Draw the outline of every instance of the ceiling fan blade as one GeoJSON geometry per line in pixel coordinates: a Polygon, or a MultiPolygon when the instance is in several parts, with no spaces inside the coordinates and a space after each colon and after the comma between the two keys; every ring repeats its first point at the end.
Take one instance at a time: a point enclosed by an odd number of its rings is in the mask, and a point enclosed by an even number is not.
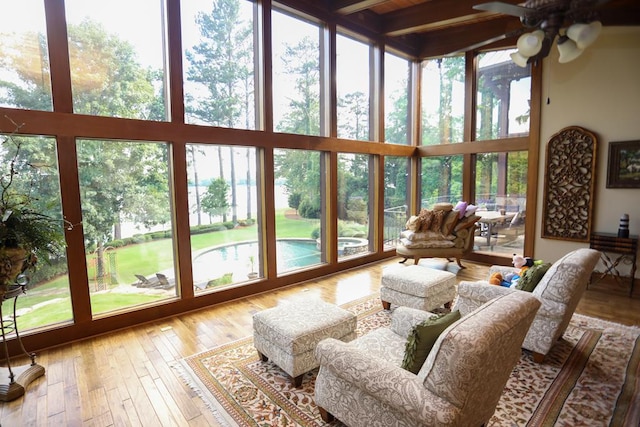
{"type": "Polygon", "coordinates": [[[509,38],[519,36],[528,30],[525,28],[520,28],[515,30],[514,30],[498,36],[490,38],[472,45],[466,47],[455,52],[450,53],[449,56],[454,56],[468,51],[477,49],[495,42],[509,38]]]}
{"type": "Polygon", "coordinates": [[[529,8],[502,2],[498,1],[489,2],[480,4],[473,6],[473,9],[505,14],[517,17],[521,17],[532,14],[537,14],[538,12],[534,9],[529,8]]]}

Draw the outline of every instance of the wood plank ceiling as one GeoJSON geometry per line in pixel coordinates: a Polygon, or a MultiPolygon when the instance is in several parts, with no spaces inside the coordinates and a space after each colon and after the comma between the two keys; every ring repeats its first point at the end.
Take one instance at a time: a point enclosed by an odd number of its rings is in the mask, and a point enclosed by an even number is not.
{"type": "MultiPolygon", "coordinates": [[[[486,2],[486,0],[291,0],[283,0],[278,3],[301,9],[326,20],[367,35],[383,37],[386,43],[416,57],[421,58],[440,56],[467,50],[490,39],[503,38],[487,48],[503,45],[515,45],[515,37],[504,39],[504,34],[523,28],[519,18],[498,13],[484,12],[473,9],[474,5],[486,2]]],[[[633,26],[640,25],[640,0],[584,0],[582,1],[597,3],[595,8],[604,26],[633,26]]],[[[570,0],[528,0],[539,5],[570,0]]],[[[512,0],[502,0],[503,3],[524,5],[524,1],[512,0]]]]}

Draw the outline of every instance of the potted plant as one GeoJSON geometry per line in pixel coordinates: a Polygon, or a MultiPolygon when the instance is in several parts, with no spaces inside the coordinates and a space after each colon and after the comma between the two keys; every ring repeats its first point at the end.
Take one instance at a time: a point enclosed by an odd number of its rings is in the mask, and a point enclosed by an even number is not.
{"type": "MultiPolygon", "coordinates": [[[[23,141],[12,133],[7,135],[0,135],[1,146],[0,157],[3,161],[0,176],[0,296],[4,294],[15,282],[18,275],[30,268],[34,268],[39,259],[43,259],[48,262],[52,258],[60,257],[64,253],[65,243],[61,221],[39,211],[34,203],[38,200],[31,191],[23,191],[17,190],[18,184],[19,164],[25,160],[20,157],[23,141]]],[[[36,166],[26,163],[22,163],[30,167],[36,166]]],[[[25,187],[31,190],[33,186],[25,187]]]]}
{"type": "Polygon", "coordinates": [[[250,271],[247,276],[248,276],[249,279],[254,279],[258,277],[258,273],[254,271],[255,263],[255,257],[252,255],[250,256],[249,257],[250,271]]]}

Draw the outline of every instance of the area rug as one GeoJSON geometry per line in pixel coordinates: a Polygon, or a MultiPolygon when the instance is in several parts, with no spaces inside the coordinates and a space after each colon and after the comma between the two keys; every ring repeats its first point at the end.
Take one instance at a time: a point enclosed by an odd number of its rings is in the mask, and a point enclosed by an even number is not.
{"type": "MultiPolygon", "coordinates": [[[[544,364],[535,364],[526,351],[512,373],[493,417],[490,421],[489,426],[640,426],[640,328],[629,327],[575,314],[564,336],[547,356],[544,364]]],[[[313,399],[314,385],[317,369],[306,374],[301,389],[294,388],[288,376],[271,362],[261,363],[253,346],[251,336],[237,341],[185,358],[176,366],[185,382],[204,400],[223,426],[341,426],[341,422],[323,423],[313,399]]],[[[382,310],[378,298],[369,297],[344,307],[358,315],[358,335],[389,324],[391,314],[382,310]]]]}

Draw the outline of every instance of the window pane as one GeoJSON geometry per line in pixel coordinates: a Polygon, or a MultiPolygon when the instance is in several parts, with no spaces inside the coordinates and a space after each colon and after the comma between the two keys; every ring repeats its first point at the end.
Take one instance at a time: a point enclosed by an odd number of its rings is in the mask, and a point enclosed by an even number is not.
{"type": "Polygon", "coordinates": [[[391,143],[409,145],[409,134],[408,130],[409,118],[409,92],[410,62],[397,56],[387,53],[385,53],[385,132],[385,141],[391,143]]]}
{"type": "Polygon", "coordinates": [[[317,151],[279,149],[274,151],[275,160],[276,202],[276,214],[277,260],[278,274],[301,268],[319,264],[324,261],[321,250],[324,246],[321,241],[324,237],[322,230],[323,206],[322,199],[321,178],[323,171],[322,153],[317,151]]]}
{"type": "MultiPolygon", "coordinates": [[[[2,187],[6,188],[11,179],[11,166],[15,171],[11,184],[2,196],[3,200],[12,192],[30,196],[34,209],[38,212],[59,220],[60,233],[63,233],[63,226],[57,158],[55,140],[51,138],[41,137],[0,135],[0,166],[2,187]],[[18,148],[19,153],[12,164],[18,148]]],[[[28,292],[17,299],[17,311],[19,315],[16,320],[20,332],[33,328],[46,326],[73,319],[70,296],[66,257],[64,253],[59,259],[46,258],[44,254],[39,254],[39,258],[35,271],[29,273],[28,292]]],[[[6,305],[7,311],[2,314],[8,316],[11,305],[6,305]]]]}
{"type": "Polygon", "coordinates": [[[362,140],[370,140],[370,82],[371,78],[370,67],[370,55],[371,49],[368,45],[345,36],[338,34],[336,42],[336,52],[337,70],[336,74],[337,94],[337,134],[339,138],[362,140]]]}
{"type": "Polygon", "coordinates": [[[481,235],[475,239],[476,250],[488,250],[496,252],[511,254],[515,252],[521,253],[524,245],[524,221],[526,214],[526,197],[528,157],[527,152],[495,153],[483,153],[477,155],[476,164],[476,199],[475,203],[478,207],[477,214],[481,216],[481,235]]]}
{"type": "Polygon", "coordinates": [[[369,183],[370,171],[374,170],[372,163],[373,159],[370,155],[339,153],[338,158],[338,255],[339,258],[365,254],[370,251],[369,242],[369,224],[371,220],[369,207],[370,193],[369,183]]]}
{"type": "Polygon", "coordinates": [[[408,209],[409,201],[408,188],[409,190],[408,173],[409,158],[401,157],[386,156],[385,161],[384,226],[384,239],[385,249],[390,249],[395,247],[399,241],[400,233],[404,228],[407,219],[409,215],[408,209]]]}
{"type": "Polygon", "coordinates": [[[516,50],[502,50],[483,53],[478,56],[477,95],[476,140],[485,140],[527,135],[529,128],[531,80],[530,75],[530,66],[523,68],[518,66],[511,60],[510,55],[516,50]]]}
{"type": "Polygon", "coordinates": [[[168,162],[168,145],[163,143],[96,140],[77,140],[79,174],[85,244],[88,252],[87,260],[92,311],[94,315],[176,297],[173,234],[171,214],[168,162]]]}
{"type": "Polygon", "coordinates": [[[0,2],[0,106],[25,109],[53,111],[48,50],[44,12],[44,2],[40,0],[23,0],[21,1],[6,1],[0,2]]]}
{"type": "Polygon", "coordinates": [[[463,56],[441,58],[422,62],[421,92],[422,128],[422,145],[431,145],[455,143],[463,141],[465,80],[465,60],[463,56]]]}
{"type": "Polygon", "coordinates": [[[253,3],[245,0],[230,0],[216,1],[190,0],[181,2],[182,42],[185,49],[183,59],[184,79],[185,122],[193,124],[202,124],[229,128],[256,129],[255,110],[254,58],[253,33],[253,3]]]}
{"type": "Polygon", "coordinates": [[[273,42],[273,103],[274,125],[274,131],[307,135],[320,135],[320,29],[317,25],[274,10],[272,14],[273,42]]]}
{"type": "Polygon", "coordinates": [[[454,156],[448,156],[426,157],[421,158],[421,208],[432,209],[435,204],[442,202],[455,204],[462,199],[462,187],[463,155],[456,155],[454,156]]]}
{"type": "Polygon", "coordinates": [[[196,293],[204,290],[219,289],[227,285],[245,281],[261,276],[260,262],[261,256],[258,243],[259,231],[256,221],[259,209],[256,185],[256,149],[247,147],[188,144],[187,148],[190,220],[194,284],[196,293]]]}
{"type": "Polygon", "coordinates": [[[163,40],[164,36],[163,14],[160,2],[153,0],[130,1],[124,0],[101,1],[97,0],[65,0],[73,98],[75,113],[104,116],[163,121],[167,119],[166,100],[164,94],[165,80],[163,40]]]}

